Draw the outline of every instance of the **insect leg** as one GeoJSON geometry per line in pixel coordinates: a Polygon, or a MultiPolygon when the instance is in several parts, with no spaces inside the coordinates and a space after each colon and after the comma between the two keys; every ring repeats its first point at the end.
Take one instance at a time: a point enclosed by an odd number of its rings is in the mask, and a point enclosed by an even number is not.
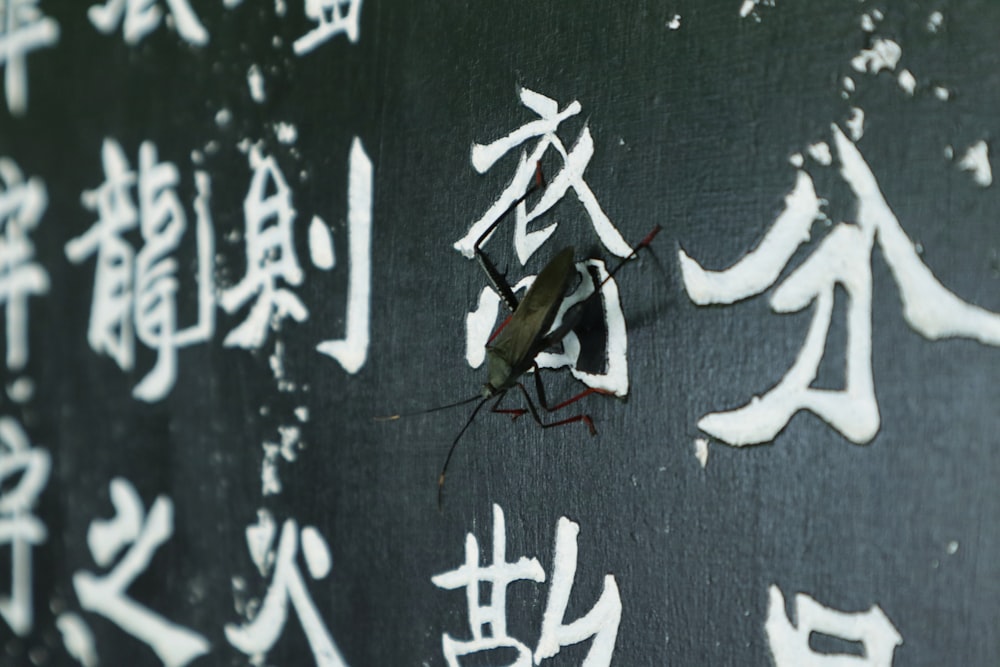
{"type": "Polygon", "coordinates": [[[500,394],[500,395],[491,408],[491,412],[501,414],[507,414],[511,415],[512,420],[515,420],[529,411],[522,408],[500,408],[500,403],[506,395],[506,391],[500,394]]]}
{"type": "Polygon", "coordinates": [[[548,423],[543,422],[529,394],[522,383],[517,383],[527,403],[529,412],[538,425],[544,428],[549,428],[577,422],[583,422],[588,428],[591,435],[596,435],[596,430],[590,416],[585,414],[578,415],[559,421],[548,423]]]}
{"type": "Polygon", "coordinates": [[[490,225],[479,238],[474,245],[474,252],[488,279],[491,286],[511,312],[515,311],[519,302],[504,274],[500,272],[482,249],[481,246],[488,237],[504,219],[538,189],[545,186],[544,176],[541,171],[540,163],[536,163],[536,176],[535,183],[527,190],[523,196],[513,202],[508,209],[495,220],[490,225]]]}

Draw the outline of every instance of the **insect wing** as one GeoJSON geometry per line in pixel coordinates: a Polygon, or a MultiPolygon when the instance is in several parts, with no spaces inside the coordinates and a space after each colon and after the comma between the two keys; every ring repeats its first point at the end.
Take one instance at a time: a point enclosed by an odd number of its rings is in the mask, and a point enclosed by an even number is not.
{"type": "Polygon", "coordinates": [[[507,324],[498,335],[490,349],[495,354],[503,358],[513,370],[515,377],[527,370],[538,351],[538,345],[550,328],[560,307],[564,293],[574,272],[574,248],[568,247],[551,260],[538,275],[507,324]]]}

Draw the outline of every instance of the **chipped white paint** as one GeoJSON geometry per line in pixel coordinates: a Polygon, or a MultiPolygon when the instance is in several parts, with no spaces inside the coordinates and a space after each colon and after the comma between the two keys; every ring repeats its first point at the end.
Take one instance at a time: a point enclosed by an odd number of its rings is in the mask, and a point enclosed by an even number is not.
{"type": "Polygon", "coordinates": [[[374,178],[372,165],[359,138],[354,137],[349,160],[348,191],[348,249],[350,260],[345,335],[343,339],[328,340],[318,344],[316,350],[333,358],[349,373],[354,374],[360,370],[367,360],[370,338],[370,326],[373,196],[374,178]]]}
{"type": "MultiPolygon", "coordinates": [[[[257,64],[253,64],[248,68],[247,75],[247,79],[248,87],[252,100],[259,104],[266,101],[266,96],[264,84],[264,78],[261,69],[257,64]]],[[[245,153],[248,151],[242,151],[245,153]]]]}
{"type": "MultiPolygon", "coordinates": [[[[869,443],[879,429],[880,419],[873,383],[871,357],[871,255],[876,240],[898,286],[905,319],[914,330],[930,340],[953,337],[971,338],[988,345],[1000,346],[1000,315],[967,303],[942,286],[923,262],[881,193],[877,181],[856,146],[835,125],[831,127],[841,164],[840,173],[858,202],[856,222],[837,224],[817,247],[813,254],[794,270],[770,297],[774,312],[797,312],[814,303],[814,315],[802,348],[794,364],[776,386],[739,409],[708,414],[699,421],[699,428],[734,447],[772,441],[798,410],[814,412],[853,443],[869,443]],[[841,285],[848,295],[845,385],[842,391],[811,388],[822,359],[833,311],[834,286],[841,285]]],[[[730,268],[722,271],[706,271],[681,250],[680,258],[684,283],[691,299],[700,305],[729,303],[761,293],[772,285],[800,245],[809,239],[810,223],[819,217],[819,206],[810,177],[800,170],[794,191],[786,200],[786,208],[758,246],[730,268]]]]}
{"type": "Polygon", "coordinates": [[[315,28],[295,41],[292,46],[295,54],[300,56],[308,53],[338,34],[344,34],[350,42],[356,43],[360,36],[360,20],[362,0],[305,0],[305,16],[317,24],[315,28]]]}
{"type": "Polygon", "coordinates": [[[314,216],[310,223],[308,234],[310,258],[314,266],[325,271],[332,270],[336,264],[333,239],[330,229],[319,216],[314,216]]]}
{"type": "Polygon", "coordinates": [[[796,620],[795,626],[787,617],[784,595],[776,585],[770,585],[768,614],[765,626],[769,645],[776,667],[800,667],[806,665],[830,664],[840,667],[891,667],[895,648],[903,643],[902,637],[879,606],[874,604],[867,612],[848,613],[823,606],[808,595],[800,593],[794,597],[793,615],[796,620]],[[810,645],[810,636],[813,632],[862,644],[862,655],[818,653],[810,645]]]}
{"type": "Polygon", "coordinates": [[[56,626],[60,633],[64,647],[67,653],[83,667],[99,667],[99,662],[94,635],[84,620],[77,614],[73,612],[68,612],[59,615],[56,620],[56,626]]]}
{"type": "Polygon", "coordinates": [[[23,116],[27,110],[28,103],[27,55],[33,51],[54,46],[59,42],[60,28],[56,20],[43,14],[38,7],[38,0],[7,0],[0,5],[0,65],[5,67],[4,87],[7,105],[11,114],[15,116],[23,116]]]}
{"type": "Polygon", "coordinates": [[[817,162],[822,165],[826,166],[832,164],[832,157],[829,146],[826,142],[821,141],[810,145],[807,148],[809,155],[817,162]]]}
{"type": "Polygon", "coordinates": [[[700,464],[703,469],[707,466],[707,462],[709,453],[709,440],[702,438],[698,438],[694,440],[695,448],[695,455],[700,464]]]}
{"type": "Polygon", "coordinates": [[[881,38],[874,38],[871,48],[864,49],[850,61],[852,66],[857,72],[869,72],[875,74],[884,69],[894,71],[902,54],[902,50],[898,43],[892,40],[881,38]]]}
{"type": "Polygon", "coordinates": [[[968,148],[965,154],[958,162],[958,166],[961,170],[968,171],[972,174],[974,181],[980,186],[986,188],[992,184],[992,173],[988,151],[988,147],[985,141],[980,140],[968,148]]]}
{"type": "Polygon", "coordinates": [[[851,107],[851,115],[845,122],[852,141],[857,142],[863,137],[864,131],[864,125],[865,115],[863,110],[858,107],[851,107]]]}
{"type": "Polygon", "coordinates": [[[466,536],[464,563],[456,569],[431,577],[435,586],[447,590],[465,589],[469,628],[472,638],[468,640],[456,639],[447,633],[442,635],[442,651],[449,667],[460,667],[460,657],[498,649],[512,649],[518,653],[513,665],[527,667],[555,656],[565,647],[593,639],[582,663],[583,667],[606,667],[610,665],[620,621],[622,608],[619,591],[613,575],[606,575],[600,598],[585,615],[568,624],[563,621],[577,570],[579,525],[563,516],[557,523],[552,575],[537,646],[533,651],[523,642],[509,634],[507,628],[507,587],[515,581],[545,582],[546,576],[537,558],[522,557],[516,562],[507,562],[504,510],[493,504],[493,538],[492,563],[481,567],[479,544],[473,532],[466,536]],[[482,586],[489,586],[488,603],[482,604],[480,594],[482,586]]]}
{"type": "Polygon", "coordinates": [[[102,577],[86,571],[77,571],[71,579],[82,609],[104,616],[129,634],[150,646],[166,667],[182,667],[210,650],[210,644],[203,636],[170,621],[128,597],[126,591],[135,579],[147,569],[157,549],[173,535],[173,503],[165,496],[157,497],[147,515],[144,511],[141,500],[131,483],[121,477],[111,481],[111,497],[116,513],[114,521],[93,521],[87,536],[96,563],[105,568],[126,547],[130,547],[111,572],[102,577]],[[136,534],[134,520],[136,516],[141,527],[136,534]]]}
{"type": "Polygon", "coordinates": [[[226,638],[233,647],[263,664],[268,653],[283,633],[290,609],[296,613],[300,626],[304,632],[317,667],[348,667],[323,621],[310,595],[297,561],[300,544],[309,575],[315,579],[325,578],[329,574],[332,561],[327,543],[315,528],[307,526],[300,533],[296,520],[288,519],[284,523],[274,556],[273,575],[261,606],[251,621],[243,625],[227,624],[224,628],[226,638]]]}

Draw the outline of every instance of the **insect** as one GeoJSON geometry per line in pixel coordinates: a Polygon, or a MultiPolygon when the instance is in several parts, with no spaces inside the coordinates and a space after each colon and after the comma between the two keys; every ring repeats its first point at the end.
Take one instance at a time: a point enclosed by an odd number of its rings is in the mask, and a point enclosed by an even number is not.
{"type": "Polygon", "coordinates": [[[531,369],[533,373],[538,401],[546,412],[555,412],[593,393],[611,393],[592,387],[553,407],[548,404],[536,358],[539,353],[561,342],[578,323],[590,299],[600,299],[602,286],[642,249],[647,249],[661,227],[657,226],[635,246],[632,252],[608,273],[587,298],[565,314],[560,324],[552,329],[569,285],[576,272],[573,246],[564,248],[540,271],[522,299],[518,299],[512,288],[481,247],[484,242],[510,213],[538,189],[544,187],[544,179],[540,167],[536,167],[535,184],[488,227],[475,243],[474,252],[491,285],[511,313],[493,334],[486,346],[487,380],[478,394],[457,402],[414,413],[392,415],[378,420],[394,420],[401,417],[438,411],[479,401],[451,444],[438,479],[438,506],[442,506],[443,490],[449,465],[458,443],[479,412],[490,399],[497,398],[491,411],[510,415],[514,420],[528,412],[543,429],[578,422],[584,422],[592,436],[597,433],[590,415],[581,414],[554,422],[545,423],[520,378],[531,369]],[[527,408],[499,408],[508,391],[517,387],[526,399],[527,408]]]}

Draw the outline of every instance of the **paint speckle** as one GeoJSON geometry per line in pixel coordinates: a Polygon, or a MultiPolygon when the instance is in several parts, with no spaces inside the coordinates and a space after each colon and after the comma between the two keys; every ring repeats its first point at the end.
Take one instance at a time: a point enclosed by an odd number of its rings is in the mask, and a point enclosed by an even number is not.
{"type": "Polygon", "coordinates": [[[953,555],[958,552],[959,547],[959,543],[956,541],[950,541],[947,546],[946,550],[949,555],[953,555]]]}
{"type": "Polygon", "coordinates": [[[9,398],[16,403],[23,404],[27,402],[34,396],[35,384],[31,378],[27,377],[19,377],[7,386],[7,393],[9,398]]]}
{"type": "Polygon", "coordinates": [[[851,65],[857,72],[868,72],[876,74],[883,69],[894,71],[902,54],[902,49],[896,41],[880,38],[873,39],[871,48],[863,50],[851,60],[851,65]]]}
{"type": "Polygon", "coordinates": [[[246,541],[251,558],[262,576],[266,576],[274,561],[274,553],[271,548],[276,530],[276,523],[271,513],[265,509],[257,510],[258,522],[247,527],[245,531],[246,541]]]}
{"type": "Polygon", "coordinates": [[[740,8],[739,13],[741,18],[745,18],[752,12],[755,7],[757,3],[753,0],[744,0],[740,8]]]}
{"type": "Polygon", "coordinates": [[[954,148],[950,145],[945,146],[943,153],[946,159],[951,161],[954,157],[954,148]]]}
{"type": "Polygon", "coordinates": [[[810,156],[817,162],[822,165],[827,166],[832,163],[832,155],[828,144],[822,141],[811,145],[807,149],[810,156]]]}
{"type": "Polygon", "coordinates": [[[804,163],[804,158],[802,154],[797,152],[788,157],[789,163],[798,168],[802,167],[804,163]]]}
{"type": "Polygon", "coordinates": [[[989,187],[992,182],[992,174],[987,145],[983,139],[969,147],[957,165],[962,170],[971,172],[975,182],[982,187],[989,187]]]}
{"type": "Polygon", "coordinates": [[[307,423],[309,420],[309,408],[306,406],[300,406],[294,409],[294,413],[297,419],[302,423],[307,423]]]}
{"type": "Polygon", "coordinates": [[[670,20],[667,24],[667,27],[672,30],[678,30],[681,26],[681,19],[682,17],[678,14],[674,14],[670,20]]]}
{"type": "Polygon", "coordinates": [[[845,122],[852,140],[856,142],[861,139],[864,133],[864,123],[865,115],[863,110],[858,107],[852,107],[851,111],[851,115],[845,122]]]}
{"type": "Polygon", "coordinates": [[[875,22],[873,18],[870,14],[866,13],[862,15],[860,20],[860,24],[863,31],[871,33],[875,30],[875,22]]]}
{"type": "Polygon", "coordinates": [[[247,80],[251,98],[258,103],[263,103],[266,99],[263,75],[259,66],[254,64],[248,69],[247,76],[247,80]]]}
{"type": "Polygon", "coordinates": [[[907,69],[903,69],[899,74],[897,78],[900,88],[904,90],[908,95],[913,96],[916,85],[916,80],[913,74],[907,69]]]}
{"type": "Polygon", "coordinates": [[[232,121],[233,116],[229,109],[223,108],[218,111],[215,116],[215,122],[220,128],[228,126],[232,121]]]}
{"type": "Polygon", "coordinates": [[[294,124],[283,122],[276,122],[273,127],[276,136],[279,142],[288,145],[294,144],[297,139],[297,129],[294,124]]]}
{"type": "Polygon", "coordinates": [[[309,250],[312,263],[321,270],[328,271],[334,268],[336,263],[333,238],[328,226],[319,216],[314,216],[308,229],[309,250]]]}
{"type": "Polygon", "coordinates": [[[936,86],[934,89],[934,94],[938,99],[942,101],[946,101],[950,99],[950,92],[947,88],[940,86],[936,86]]]}
{"type": "Polygon", "coordinates": [[[708,440],[703,438],[698,438],[694,440],[695,448],[695,455],[703,469],[707,466],[707,461],[709,452],[708,448],[709,444],[708,440]]]}
{"type": "Polygon", "coordinates": [[[943,14],[939,11],[935,11],[930,14],[925,28],[931,33],[937,33],[943,24],[943,14]]]}
{"type": "Polygon", "coordinates": [[[856,87],[854,80],[850,77],[844,77],[842,84],[845,91],[850,92],[854,92],[856,87]]]}

